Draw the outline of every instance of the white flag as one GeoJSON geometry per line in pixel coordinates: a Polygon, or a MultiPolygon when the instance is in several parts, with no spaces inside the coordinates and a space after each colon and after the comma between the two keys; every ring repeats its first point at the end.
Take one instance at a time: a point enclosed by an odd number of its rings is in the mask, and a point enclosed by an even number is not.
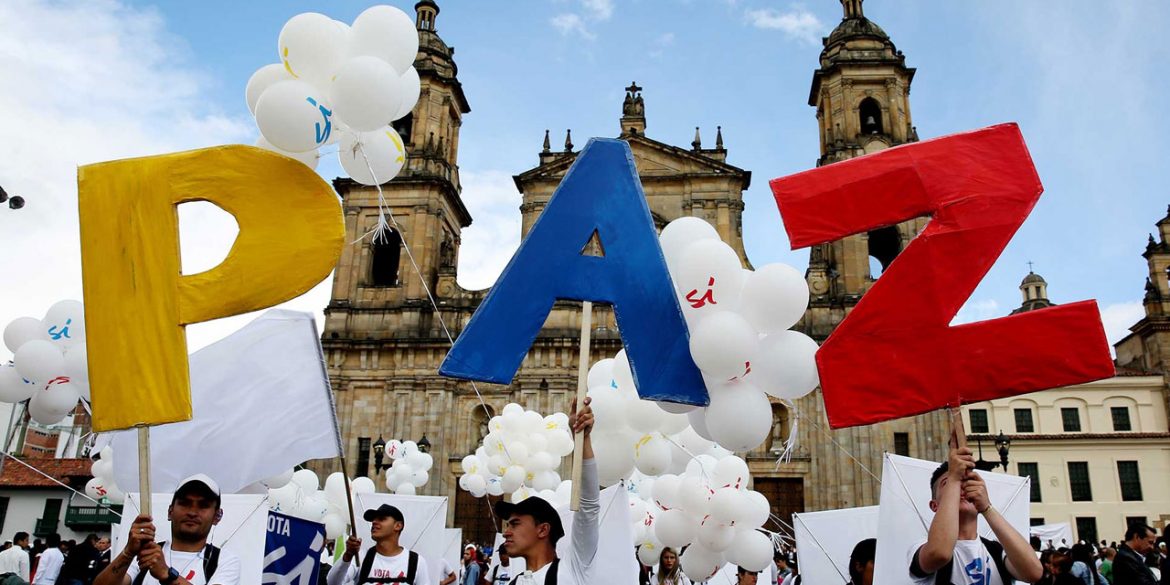
{"type": "MultiPolygon", "coordinates": [[[[235,333],[193,354],[190,359],[193,419],[183,422],[157,426],[150,428],[152,490],[157,493],[171,493],[182,479],[201,472],[216,480],[224,493],[235,493],[250,484],[285,471],[309,459],[339,456],[337,427],[330,386],[324,368],[315,321],[310,313],[271,309],[235,333]]],[[[138,487],[137,429],[114,433],[115,480],[124,491],[138,487]]]]}

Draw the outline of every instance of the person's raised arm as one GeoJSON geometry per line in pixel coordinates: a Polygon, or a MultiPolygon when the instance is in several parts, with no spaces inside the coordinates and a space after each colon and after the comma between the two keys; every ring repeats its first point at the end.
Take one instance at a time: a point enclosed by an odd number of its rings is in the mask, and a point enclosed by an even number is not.
{"type": "Polygon", "coordinates": [[[139,515],[132,524],[128,537],[126,547],[117,555],[112,557],[110,563],[94,580],[94,585],[130,585],[130,579],[127,574],[131,566],[136,560],[139,553],[147,543],[154,543],[155,529],[150,516],[139,515]]]}
{"type": "Polygon", "coordinates": [[[952,429],[952,444],[948,458],[948,467],[946,475],[938,481],[937,494],[935,498],[937,505],[928,534],[928,541],[920,547],[917,553],[918,567],[925,574],[933,574],[952,560],[959,530],[959,513],[962,477],[975,466],[970,448],[958,448],[952,429]]]}
{"type": "Polygon", "coordinates": [[[1005,551],[1007,567],[1013,578],[1029,583],[1034,583],[1043,576],[1043,568],[1027,540],[1018,532],[1009,523],[991,504],[984,480],[975,471],[969,471],[963,483],[964,497],[970,501],[985,519],[1005,551]]]}
{"type": "Polygon", "coordinates": [[[326,581],[327,585],[341,585],[345,584],[350,576],[352,565],[360,549],[361,543],[361,539],[352,535],[346,539],[346,547],[341,559],[332,566],[327,574],[326,581]]]}
{"type": "Polygon", "coordinates": [[[579,410],[575,404],[570,419],[570,427],[574,433],[583,433],[582,468],[579,510],[575,513],[572,529],[572,549],[573,563],[576,569],[582,571],[593,563],[598,548],[600,504],[600,488],[597,465],[591,443],[591,433],[594,422],[594,417],[591,407],[591,398],[587,397],[579,410]]]}

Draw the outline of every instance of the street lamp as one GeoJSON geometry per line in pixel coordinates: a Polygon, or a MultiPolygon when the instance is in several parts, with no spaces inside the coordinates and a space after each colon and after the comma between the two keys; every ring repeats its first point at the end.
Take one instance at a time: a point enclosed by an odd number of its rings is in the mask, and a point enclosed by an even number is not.
{"type": "Polygon", "coordinates": [[[1011,440],[1001,430],[996,438],[994,443],[1000,458],[999,462],[989,461],[983,460],[981,438],[977,440],[979,457],[975,464],[976,470],[991,471],[998,466],[1002,467],[1005,474],[1008,470],[1008,456],[1011,440]]]}
{"type": "Polygon", "coordinates": [[[25,204],[24,198],[20,196],[14,196],[10,197],[4,189],[0,186],[0,203],[7,202],[10,209],[17,210],[23,208],[25,204]]]}
{"type": "Polygon", "coordinates": [[[431,444],[424,433],[421,439],[417,443],[420,452],[429,453],[431,448],[431,444]]]}
{"type": "Polygon", "coordinates": [[[383,464],[386,444],[383,438],[379,436],[378,440],[371,446],[374,453],[374,457],[375,461],[374,465],[375,475],[379,474],[382,470],[391,468],[392,463],[383,464]]]}

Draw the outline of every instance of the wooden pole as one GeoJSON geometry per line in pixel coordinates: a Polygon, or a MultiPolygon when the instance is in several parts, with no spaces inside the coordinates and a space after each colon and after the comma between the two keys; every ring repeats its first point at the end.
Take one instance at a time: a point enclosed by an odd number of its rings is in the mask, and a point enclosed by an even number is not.
{"type": "Polygon", "coordinates": [[[356,537],[356,524],[353,500],[350,483],[348,479],[347,471],[347,467],[344,454],[339,451],[339,458],[341,463],[343,479],[346,493],[349,515],[350,535],[356,537]]]}
{"type": "MultiPolygon", "coordinates": [[[[583,408],[588,389],[587,378],[590,364],[592,319],[592,301],[583,301],[582,308],[579,356],[578,381],[576,401],[576,408],[578,412],[583,408]]],[[[572,483],[570,503],[570,511],[577,511],[579,507],[581,480],[583,460],[583,445],[584,437],[583,433],[574,433],[574,451],[572,473],[572,483]]]]}
{"type": "Polygon", "coordinates": [[[961,408],[951,408],[950,411],[952,426],[952,439],[957,448],[966,448],[967,444],[965,426],[962,416],[961,408]]]}
{"type": "Polygon", "coordinates": [[[142,515],[150,516],[152,512],[152,497],[150,473],[150,447],[149,426],[145,425],[137,426],[138,434],[139,477],[140,511],[142,515]]]}

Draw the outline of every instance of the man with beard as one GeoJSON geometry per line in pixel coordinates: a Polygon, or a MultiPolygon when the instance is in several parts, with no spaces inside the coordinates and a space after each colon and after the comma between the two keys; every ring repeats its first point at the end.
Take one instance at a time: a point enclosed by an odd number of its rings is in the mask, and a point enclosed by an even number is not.
{"type": "Polygon", "coordinates": [[[155,542],[155,528],[151,516],[141,515],[136,518],[131,528],[126,547],[94,581],[94,585],[240,585],[240,561],[236,556],[209,543],[211,529],[222,519],[220,489],[212,479],[200,473],[181,482],[168,509],[172,540],[168,542],[155,542]]]}

